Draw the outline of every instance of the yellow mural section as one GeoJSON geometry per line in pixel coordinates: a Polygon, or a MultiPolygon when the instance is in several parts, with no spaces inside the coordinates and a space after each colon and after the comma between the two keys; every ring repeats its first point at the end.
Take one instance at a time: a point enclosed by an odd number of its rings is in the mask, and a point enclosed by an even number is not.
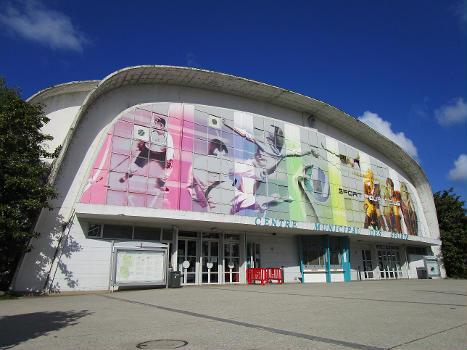
{"type": "Polygon", "coordinates": [[[332,207],[333,224],[338,225],[347,225],[347,218],[345,208],[345,201],[343,196],[339,194],[339,189],[342,188],[342,175],[340,169],[340,160],[338,156],[339,152],[337,140],[326,137],[326,148],[328,149],[327,156],[329,164],[328,173],[329,171],[330,191],[331,191],[330,196],[332,207]]]}

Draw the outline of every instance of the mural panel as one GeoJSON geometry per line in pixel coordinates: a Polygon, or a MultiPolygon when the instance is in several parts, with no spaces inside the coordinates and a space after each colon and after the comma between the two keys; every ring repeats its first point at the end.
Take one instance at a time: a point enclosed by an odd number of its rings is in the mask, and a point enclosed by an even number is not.
{"type": "Polygon", "coordinates": [[[366,154],[311,129],[248,113],[207,106],[172,103],[156,103],[131,109],[116,120],[105,139],[91,171],[81,199],[82,203],[154,208],[283,219],[359,227],[413,235],[419,234],[421,226],[414,187],[393,170],[366,154]]]}

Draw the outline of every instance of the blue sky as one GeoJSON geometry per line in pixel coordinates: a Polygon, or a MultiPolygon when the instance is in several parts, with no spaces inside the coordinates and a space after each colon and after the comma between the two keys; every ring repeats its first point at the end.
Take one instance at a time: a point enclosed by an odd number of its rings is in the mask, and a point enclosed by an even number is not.
{"type": "Polygon", "coordinates": [[[236,1],[76,1],[0,0],[0,39],[3,45],[0,60],[0,75],[5,77],[9,85],[20,86],[24,98],[52,85],[77,80],[100,79],[120,68],[144,64],[157,64],[190,66],[228,73],[264,82],[301,93],[329,103],[362,120],[397,143],[420,162],[430,181],[433,191],[454,187],[456,193],[467,199],[466,56],[466,1],[236,1]]]}

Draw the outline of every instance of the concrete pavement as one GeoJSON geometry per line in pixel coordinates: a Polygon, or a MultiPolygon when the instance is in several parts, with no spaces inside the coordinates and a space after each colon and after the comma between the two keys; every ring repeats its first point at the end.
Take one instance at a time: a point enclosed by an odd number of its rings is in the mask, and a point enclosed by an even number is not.
{"type": "Polygon", "coordinates": [[[324,284],[254,285],[224,285],[116,292],[112,294],[93,294],[21,298],[16,300],[0,300],[0,349],[137,349],[137,345],[144,349],[169,349],[177,346],[181,349],[357,349],[365,350],[394,349],[402,350],[429,349],[466,349],[466,280],[395,280],[324,284]]]}

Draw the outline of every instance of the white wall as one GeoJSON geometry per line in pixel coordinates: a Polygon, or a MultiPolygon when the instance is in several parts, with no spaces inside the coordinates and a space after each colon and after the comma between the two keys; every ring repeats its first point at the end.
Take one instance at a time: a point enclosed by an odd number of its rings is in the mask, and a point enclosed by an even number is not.
{"type": "Polygon", "coordinates": [[[50,152],[54,151],[58,146],[62,145],[70,127],[84,100],[88,94],[88,92],[74,92],[76,93],[63,94],[45,99],[45,100],[41,102],[45,104],[44,112],[50,120],[41,130],[45,134],[53,136],[53,140],[47,141],[45,144],[46,149],[50,152]]]}
{"type": "Polygon", "coordinates": [[[331,282],[343,282],[345,281],[344,276],[344,272],[331,272],[331,282]]]}
{"type": "Polygon", "coordinates": [[[304,283],[325,283],[326,281],[326,273],[324,272],[314,272],[310,273],[305,273],[304,276],[304,283]]]}
{"type": "MultiPolygon", "coordinates": [[[[66,241],[61,247],[58,253],[60,256],[59,263],[53,267],[52,272],[56,272],[51,286],[52,290],[69,291],[76,289],[83,290],[104,290],[108,289],[109,278],[110,274],[111,248],[111,242],[101,240],[87,239],[84,235],[79,221],[75,218],[69,234],[66,241]]],[[[84,230],[87,231],[87,224],[82,223],[84,230]]]]}
{"type": "Polygon", "coordinates": [[[418,277],[417,272],[417,268],[421,267],[425,267],[424,261],[423,259],[423,255],[418,255],[410,254],[409,256],[408,254],[409,266],[409,278],[412,278],[417,279],[418,277]]]}
{"type": "Polygon", "coordinates": [[[284,271],[284,283],[298,283],[301,276],[298,251],[298,242],[296,236],[287,236],[279,235],[275,236],[271,235],[261,235],[247,234],[247,242],[254,242],[260,244],[261,267],[265,267],[278,268],[283,267],[284,271]]]}

